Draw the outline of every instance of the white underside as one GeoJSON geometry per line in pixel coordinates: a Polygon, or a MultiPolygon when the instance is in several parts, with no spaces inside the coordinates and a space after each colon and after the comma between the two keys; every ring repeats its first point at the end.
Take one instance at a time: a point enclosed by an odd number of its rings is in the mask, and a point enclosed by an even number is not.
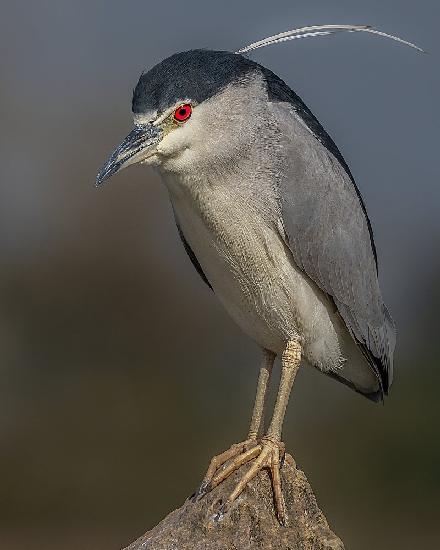
{"type": "Polygon", "coordinates": [[[262,347],[280,355],[289,339],[299,336],[303,347],[303,357],[307,362],[325,372],[332,371],[349,380],[362,390],[373,391],[377,388],[377,382],[360,351],[352,339],[331,300],[296,266],[291,253],[281,237],[282,227],[271,227],[256,211],[247,216],[248,223],[243,225],[243,208],[249,209],[249,204],[238,199],[232,202],[228,190],[220,186],[211,187],[205,192],[199,188],[195,196],[186,185],[171,176],[165,178],[177,219],[186,238],[198,260],[217,297],[240,328],[262,347]]]}

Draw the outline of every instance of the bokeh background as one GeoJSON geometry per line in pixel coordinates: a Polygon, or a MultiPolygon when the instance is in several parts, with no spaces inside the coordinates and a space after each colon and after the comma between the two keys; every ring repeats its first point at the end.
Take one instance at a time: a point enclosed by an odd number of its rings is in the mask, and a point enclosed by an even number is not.
{"type": "Polygon", "coordinates": [[[255,52],[253,58],[274,70],[299,93],[338,143],[362,190],[375,231],[383,293],[399,327],[395,386],[385,406],[377,406],[310,369],[300,371],[288,412],[284,439],[311,482],[331,524],[350,550],[434,548],[438,543],[439,461],[439,315],[440,301],[439,54],[438,25],[440,10],[437,0],[301,1],[182,2],[43,0],[1,3],[0,34],[0,172],[0,549],[28,549],[107,550],[122,548],[177,506],[196,488],[210,457],[246,434],[256,382],[259,350],[241,334],[194,271],[178,239],[165,189],[156,176],[141,166],[129,169],[99,191],[93,187],[95,174],[111,150],[131,128],[130,96],[140,72],[174,52],[197,47],[234,50],[254,40],[297,26],[320,23],[368,23],[418,43],[431,53],[424,56],[390,41],[362,34],[335,36],[280,45],[255,52]]]}

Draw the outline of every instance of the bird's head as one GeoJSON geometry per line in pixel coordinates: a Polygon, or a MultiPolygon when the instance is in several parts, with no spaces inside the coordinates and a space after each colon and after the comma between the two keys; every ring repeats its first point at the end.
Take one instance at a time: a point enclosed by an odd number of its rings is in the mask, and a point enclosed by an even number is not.
{"type": "Polygon", "coordinates": [[[98,185],[127,166],[139,163],[156,166],[166,171],[181,172],[200,169],[203,164],[226,166],[228,162],[254,143],[257,128],[261,125],[267,100],[267,93],[261,66],[241,55],[224,51],[193,50],[173,55],[142,74],[134,90],[132,104],[134,128],[115,150],[99,173],[97,179],[98,185]]]}
{"type": "Polygon", "coordinates": [[[364,25],[322,25],[295,29],[275,35],[249,45],[235,53],[225,51],[193,50],[172,55],[141,76],[133,94],[132,108],[135,127],[112,154],[97,176],[96,183],[100,184],[117,172],[132,164],[141,163],[159,166],[162,170],[174,172],[198,171],[208,164],[210,174],[217,167],[223,170],[230,166],[253,145],[268,139],[267,125],[270,100],[269,80],[279,99],[284,100],[285,84],[271,72],[240,54],[280,42],[343,32],[365,32],[387,37],[422,51],[414,44],[364,25]]]}

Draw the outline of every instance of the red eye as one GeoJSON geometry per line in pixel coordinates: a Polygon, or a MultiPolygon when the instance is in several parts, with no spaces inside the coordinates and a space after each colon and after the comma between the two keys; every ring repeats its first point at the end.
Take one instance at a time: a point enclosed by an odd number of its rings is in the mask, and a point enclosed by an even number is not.
{"type": "Polygon", "coordinates": [[[183,104],[176,109],[174,115],[175,120],[179,122],[183,122],[189,119],[191,115],[192,111],[192,106],[189,104],[183,104]]]}

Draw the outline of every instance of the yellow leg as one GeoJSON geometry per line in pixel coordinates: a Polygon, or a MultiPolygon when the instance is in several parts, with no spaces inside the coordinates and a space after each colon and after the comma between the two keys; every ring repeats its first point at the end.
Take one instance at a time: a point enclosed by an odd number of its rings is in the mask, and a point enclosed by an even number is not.
{"type": "Polygon", "coordinates": [[[293,384],[295,378],[301,361],[301,346],[298,340],[290,340],[287,344],[282,356],[282,369],[280,383],[276,401],[272,418],[266,437],[270,439],[280,440],[285,413],[293,384]]]}
{"type": "Polygon", "coordinates": [[[218,455],[213,457],[200,487],[193,498],[197,499],[201,497],[224,480],[235,470],[258,454],[254,454],[257,446],[257,438],[261,433],[268,385],[273,367],[275,356],[273,352],[264,349],[259,375],[255,400],[248,436],[245,441],[231,446],[228,450],[218,455]],[[242,457],[234,468],[228,467],[215,476],[218,469],[229,460],[238,456],[242,457]],[[250,455],[245,454],[249,449],[253,450],[250,455]],[[241,456],[245,455],[245,459],[241,456]]]}
{"type": "MultiPolygon", "coordinates": [[[[280,383],[271,423],[266,434],[255,448],[236,456],[228,466],[227,470],[229,474],[245,463],[255,458],[255,461],[250,468],[244,475],[224,504],[217,515],[218,520],[228,510],[234,500],[239,496],[251,479],[255,477],[262,468],[267,468],[271,471],[275,510],[280,523],[285,524],[286,516],[284,500],[282,492],[280,470],[280,455],[284,456],[284,445],[281,441],[282,426],[288,401],[294,380],[301,361],[301,344],[296,340],[291,340],[287,344],[282,356],[282,369],[280,383]]],[[[222,472],[213,478],[213,482],[218,485],[225,477],[222,472]]]]}
{"type": "Polygon", "coordinates": [[[267,388],[272,371],[275,358],[275,354],[268,350],[263,350],[263,358],[262,365],[260,369],[259,377],[251,422],[248,435],[248,439],[256,439],[262,430],[262,421],[264,416],[264,412],[267,399],[267,388]]]}

